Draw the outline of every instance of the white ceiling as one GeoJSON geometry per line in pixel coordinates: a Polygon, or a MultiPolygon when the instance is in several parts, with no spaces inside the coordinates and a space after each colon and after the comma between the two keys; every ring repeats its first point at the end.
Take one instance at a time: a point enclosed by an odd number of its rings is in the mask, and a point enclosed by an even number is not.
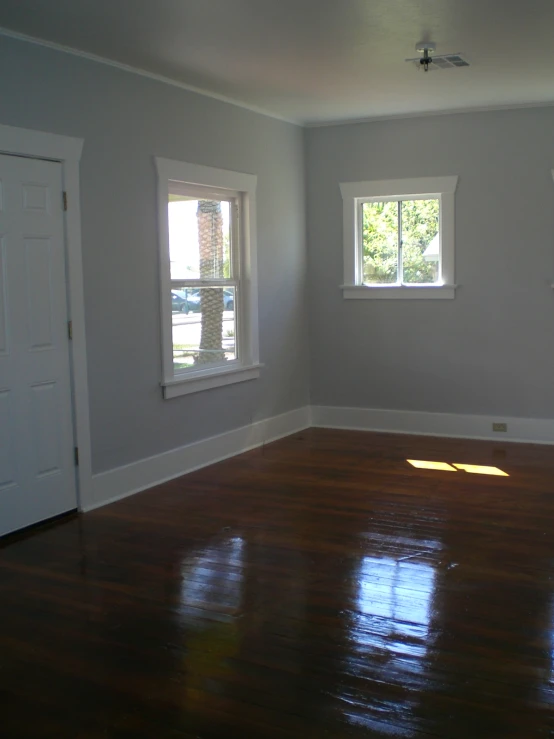
{"type": "Polygon", "coordinates": [[[311,0],[0,0],[0,27],[76,49],[144,70],[269,113],[306,124],[473,108],[554,103],[554,0],[311,0]],[[437,42],[437,53],[462,51],[472,65],[468,68],[445,70],[424,74],[402,60],[416,55],[413,47],[421,38],[437,42]]]}

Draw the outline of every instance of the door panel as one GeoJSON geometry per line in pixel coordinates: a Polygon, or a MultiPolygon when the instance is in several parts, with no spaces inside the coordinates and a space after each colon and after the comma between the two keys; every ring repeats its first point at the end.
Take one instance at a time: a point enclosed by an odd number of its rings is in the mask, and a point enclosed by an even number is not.
{"type": "Polygon", "coordinates": [[[26,292],[28,300],[29,334],[29,346],[30,350],[52,348],[52,311],[51,264],[52,260],[50,239],[42,238],[26,238],[24,241],[26,257],[26,292]]]}
{"type": "Polygon", "coordinates": [[[31,396],[32,418],[33,423],[32,432],[33,437],[31,446],[35,453],[35,462],[34,469],[36,477],[60,472],[60,440],[59,427],[51,423],[51,419],[59,418],[60,410],[57,395],[57,384],[52,382],[31,385],[31,396]]]}
{"type": "Polygon", "coordinates": [[[0,493],[4,488],[14,485],[16,476],[15,467],[15,451],[13,442],[14,432],[14,423],[13,414],[11,411],[11,394],[9,390],[0,391],[0,493]]]}
{"type": "Polygon", "coordinates": [[[73,445],[72,419],[63,226],[61,164],[10,156],[0,156],[0,535],[76,508],[76,491],[73,445]]]}
{"type": "Polygon", "coordinates": [[[43,185],[28,183],[22,185],[23,201],[23,207],[26,212],[33,211],[38,211],[49,212],[49,188],[43,185]]]}
{"type": "Polygon", "coordinates": [[[7,342],[8,338],[7,329],[7,309],[6,298],[5,275],[6,252],[4,239],[0,237],[0,355],[7,353],[7,342]]]}

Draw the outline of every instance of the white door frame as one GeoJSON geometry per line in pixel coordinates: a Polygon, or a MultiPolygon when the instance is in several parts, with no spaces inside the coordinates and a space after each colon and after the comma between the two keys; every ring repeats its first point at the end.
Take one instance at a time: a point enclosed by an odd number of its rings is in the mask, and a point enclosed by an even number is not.
{"type": "Polygon", "coordinates": [[[65,242],[67,265],[68,303],[68,319],[72,321],[72,333],[73,339],[70,343],[70,357],[73,386],[72,390],[73,400],[75,443],[79,450],[79,464],[77,468],[77,506],[82,511],[92,504],[92,477],[86,345],[81,233],[79,165],[83,143],[81,139],[32,130],[0,125],[0,153],[59,161],[62,167],[62,184],[67,195],[68,209],[64,212],[65,242]]]}

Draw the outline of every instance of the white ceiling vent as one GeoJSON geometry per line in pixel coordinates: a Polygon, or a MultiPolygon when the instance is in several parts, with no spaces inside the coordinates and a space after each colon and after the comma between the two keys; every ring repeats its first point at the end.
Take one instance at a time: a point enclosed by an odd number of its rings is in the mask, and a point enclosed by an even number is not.
{"type": "Polygon", "coordinates": [[[422,56],[404,60],[413,64],[418,68],[426,72],[439,69],[452,69],[458,67],[466,67],[470,66],[468,61],[463,57],[461,53],[452,53],[437,55],[435,54],[436,46],[435,42],[425,41],[416,43],[416,49],[422,56]]]}
{"type": "MultiPolygon", "coordinates": [[[[438,55],[433,56],[428,68],[429,71],[440,69],[450,69],[458,67],[466,67],[470,66],[468,61],[465,60],[461,54],[457,53],[458,54],[438,55]]],[[[420,59],[417,60],[413,60],[413,64],[419,69],[423,68],[420,59]]]]}

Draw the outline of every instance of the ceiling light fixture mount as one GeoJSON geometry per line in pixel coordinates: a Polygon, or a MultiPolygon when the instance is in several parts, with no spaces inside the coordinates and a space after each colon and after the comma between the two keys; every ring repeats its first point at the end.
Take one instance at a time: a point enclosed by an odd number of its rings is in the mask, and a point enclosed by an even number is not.
{"type": "Polygon", "coordinates": [[[436,43],[424,41],[421,41],[416,44],[416,51],[423,55],[419,61],[423,68],[426,73],[429,69],[429,64],[433,62],[432,54],[436,51],[436,43]]]}

